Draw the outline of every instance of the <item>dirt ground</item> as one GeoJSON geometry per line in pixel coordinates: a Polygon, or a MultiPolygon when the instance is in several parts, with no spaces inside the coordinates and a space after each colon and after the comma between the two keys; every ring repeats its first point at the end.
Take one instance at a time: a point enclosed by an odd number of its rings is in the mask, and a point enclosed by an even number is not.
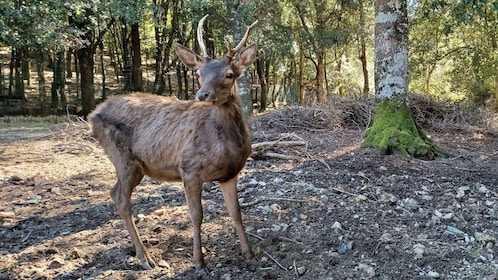
{"type": "MultiPolygon", "coordinates": [[[[249,160],[239,179],[239,194],[244,220],[258,263],[249,264],[242,259],[234,226],[228,215],[216,183],[206,184],[203,193],[204,221],[202,229],[202,240],[209,273],[204,279],[489,279],[498,279],[498,253],[496,242],[498,235],[498,140],[496,136],[478,131],[427,132],[437,145],[450,152],[450,157],[424,161],[400,155],[381,156],[371,149],[361,148],[363,130],[358,128],[327,128],[279,126],[268,117],[253,121],[253,142],[276,140],[285,137],[306,142],[306,146],[277,151],[281,154],[299,156],[300,160],[253,157],[249,160]]],[[[191,258],[192,230],[181,185],[144,179],[134,192],[134,212],[140,233],[159,267],[145,272],[132,257],[134,252],[127,232],[108,194],[110,188],[114,183],[114,169],[100,147],[90,136],[85,123],[55,126],[13,124],[0,126],[0,279],[196,279],[191,258]]]]}

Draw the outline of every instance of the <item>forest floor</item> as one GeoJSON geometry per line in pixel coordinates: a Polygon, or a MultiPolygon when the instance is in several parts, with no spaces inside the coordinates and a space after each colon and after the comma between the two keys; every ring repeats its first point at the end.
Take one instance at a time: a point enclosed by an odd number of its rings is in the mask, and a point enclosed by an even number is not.
{"type": "MultiPolygon", "coordinates": [[[[204,219],[202,230],[203,249],[209,272],[205,279],[498,279],[498,137],[481,129],[469,130],[427,131],[437,145],[450,153],[449,157],[425,161],[397,154],[382,156],[370,149],[360,147],[364,129],[354,127],[316,126],[317,121],[305,123],[306,117],[317,118],[317,113],[287,110],[295,115],[274,113],[252,119],[253,142],[293,139],[306,142],[306,147],[282,148],[274,152],[292,156],[299,156],[298,160],[252,157],[242,171],[239,182],[239,197],[242,205],[243,217],[258,263],[249,264],[242,259],[234,226],[227,213],[217,183],[206,184],[203,193],[204,219]]],[[[73,123],[62,125],[1,123],[0,128],[0,279],[197,279],[192,264],[192,229],[181,185],[154,181],[145,177],[134,193],[134,212],[140,233],[158,267],[143,271],[132,257],[134,253],[128,234],[109,196],[109,190],[115,180],[113,166],[90,134],[86,123],[73,123]]]]}

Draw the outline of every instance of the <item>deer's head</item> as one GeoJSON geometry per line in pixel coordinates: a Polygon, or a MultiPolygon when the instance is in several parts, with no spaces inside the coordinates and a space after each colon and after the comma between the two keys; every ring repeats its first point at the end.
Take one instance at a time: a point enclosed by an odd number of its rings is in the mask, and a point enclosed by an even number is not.
{"type": "Polygon", "coordinates": [[[205,45],[202,36],[202,27],[207,15],[199,21],[197,32],[197,39],[202,52],[202,56],[199,55],[178,43],[175,44],[176,53],[183,63],[191,69],[195,70],[199,83],[200,87],[196,94],[196,100],[211,102],[218,105],[226,103],[232,95],[237,94],[235,83],[236,79],[242,74],[244,70],[252,64],[256,57],[257,49],[257,45],[254,43],[245,48],[245,46],[250,30],[257,22],[254,22],[247,30],[241,41],[235,48],[231,48],[227,43],[227,55],[222,59],[213,59],[208,57],[205,45]]]}

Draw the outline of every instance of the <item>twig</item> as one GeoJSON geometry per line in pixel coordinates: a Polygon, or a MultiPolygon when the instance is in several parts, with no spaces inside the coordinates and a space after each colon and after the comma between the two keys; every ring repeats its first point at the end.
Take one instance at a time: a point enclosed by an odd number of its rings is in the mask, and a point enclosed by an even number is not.
{"type": "Polygon", "coordinates": [[[332,188],[332,190],[333,190],[340,193],[346,194],[348,195],[357,197],[358,195],[359,194],[355,194],[347,191],[341,188],[332,188]]]}
{"type": "Polygon", "coordinates": [[[318,159],[319,162],[326,166],[328,170],[332,170],[332,167],[331,169],[330,165],[327,164],[324,159],[318,159]]]}
{"type": "Polygon", "coordinates": [[[304,200],[289,198],[260,198],[262,199],[257,199],[251,202],[240,204],[240,207],[243,208],[249,207],[267,201],[277,201],[296,202],[302,202],[300,203],[308,202],[308,200],[304,200]]]}
{"type": "Polygon", "coordinates": [[[33,231],[29,231],[28,234],[20,241],[23,243],[28,239],[32,232],[33,231]]]}
{"type": "Polygon", "coordinates": [[[272,261],[276,263],[279,267],[285,271],[288,271],[288,269],[283,266],[272,256],[267,252],[265,251],[262,252],[269,257],[272,261]]]}
{"type": "Polygon", "coordinates": [[[256,238],[260,240],[264,240],[265,239],[253,233],[249,232],[247,232],[247,234],[256,238]]]}
{"type": "Polygon", "coordinates": [[[299,276],[296,265],[296,261],[294,258],[293,265],[294,271],[296,276],[299,276]]]}
{"type": "Polygon", "coordinates": [[[286,160],[297,160],[301,159],[301,157],[289,155],[286,155],[273,152],[265,152],[261,154],[257,153],[252,153],[257,156],[258,155],[264,157],[274,158],[286,160]]]}
{"type": "Polygon", "coordinates": [[[263,148],[270,148],[278,145],[279,146],[286,147],[293,146],[306,145],[306,142],[304,141],[285,141],[277,140],[275,141],[271,141],[255,143],[251,145],[251,147],[254,151],[255,150],[263,148]]]}
{"type": "Polygon", "coordinates": [[[282,240],[291,242],[299,244],[303,244],[302,242],[292,239],[282,236],[278,236],[278,238],[282,240]]]}

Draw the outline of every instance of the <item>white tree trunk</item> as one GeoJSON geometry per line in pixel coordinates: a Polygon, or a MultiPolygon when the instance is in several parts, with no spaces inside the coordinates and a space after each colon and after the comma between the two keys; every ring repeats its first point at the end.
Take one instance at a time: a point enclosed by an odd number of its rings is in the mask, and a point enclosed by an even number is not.
{"type": "MultiPolygon", "coordinates": [[[[240,42],[244,35],[246,30],[244,25],[241,19],[237,15],[237,10],[240,4],[240,0],[224,0],[225,4],[229,11],[230,20],[232,24],[233,36],[233,42],[234,46],[240,42]]],[[[244,71],[242,75],[237,79],[237,84],[242,103],[242,110],[245,116],[252,116],[252,98],[251,94],[249,76],[248,71],[244,71]]]]}
{"type": "Polygon", "coordinates": [[[375,88],[377,96],[382,99],[386,98],[406,100],[408,93],[408,33],[407,4],[406,0],[375,0],[375,48],[374,52],[375,66],[374,72],[375,80],[375,88]]]}

